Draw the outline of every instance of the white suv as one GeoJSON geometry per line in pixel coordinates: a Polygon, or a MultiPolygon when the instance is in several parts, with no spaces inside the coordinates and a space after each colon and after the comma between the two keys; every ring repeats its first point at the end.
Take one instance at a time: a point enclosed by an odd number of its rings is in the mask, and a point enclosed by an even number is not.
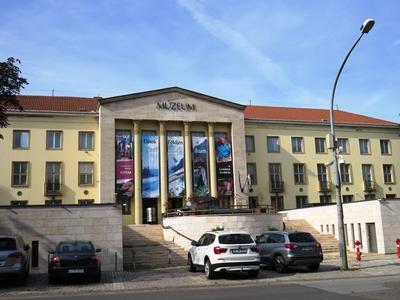
{"type": "Polygon", "coordinates": [[[252,277],[258,277],[260,266],[260,260],[259,251],[253,239],[248,232],[225,232],[221,231],[219,232],[205,232],[198,241],[192,241],[192,246],[188,253],[188,268],[190,272],[195,272],[197,268],[204,269],[206,277],[210,279],[214,278],[216,272],[245,271],[252,277]]]}

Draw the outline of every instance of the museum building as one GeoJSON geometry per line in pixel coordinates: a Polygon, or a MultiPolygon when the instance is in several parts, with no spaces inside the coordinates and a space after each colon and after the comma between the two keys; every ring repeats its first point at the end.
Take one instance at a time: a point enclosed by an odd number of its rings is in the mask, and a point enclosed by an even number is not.
{"type": "MultiPolygon", "coordinates": [[[[329,203],[335,198],[335,191],[330,184],[332,175],[326,164],[330,159],[326,135],[329,131],[329,110],[255,106],[246,106],[176,87],[106,98],[96,98],[33,96],[18,96],[24,111],[9,110],[10,126],[1,130],[5,140],[0,141],[2,171],[0,175],[0,205],[56,205],[63,204],[122,203],[125,223],[146,223],[151,212],[151,222],[160,222],[161,216],[171,209],[197,205],[203,199],[209,199],[214,207],[261,207],[282,210],[329,203]]],[[[348,202],[379,198],[397,198],[400,192],[395,176],[395,169],[400,169],[400,153],[399,124],[337,110],[335,114],[338,140],[341,147],[341,176],[343,187],[343,201],[348,202]]]]}

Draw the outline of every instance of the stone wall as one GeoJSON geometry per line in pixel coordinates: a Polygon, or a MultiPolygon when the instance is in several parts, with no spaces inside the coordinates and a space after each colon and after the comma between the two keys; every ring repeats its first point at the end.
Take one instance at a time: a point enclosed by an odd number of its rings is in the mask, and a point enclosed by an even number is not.
{"type": "MultiPolygon", "coordinates": [[[[368,237],[366,223],[375,223],[377,240],[378,253],[394,253],[396,250],[395,239],[400,236],[400,199],[395,199],[391,200],[387,199],[381,200],[363,201],[343,204],[344,223],[347,224],[347,233],[349,244],[349,250],[353,250],[353,242],[356,240],[362,240],[364,252],[370,252],[368,248],[368,237]],[[352,236],[351,227],[351,223],[354,226],[354,241],[352,236]],[[358,229],[358,224],[360,224],[361,232],[358,229]]],[[[289,220],[303,219],[308,221],[315,229],[321,233],[333,233],[333,228],[336,237],[338,238],[337,213],[336,205],[323,206],[291,210],[280,212],[289,220]]]]}
{"type": "MultiPolygon", "coordinates": [[[[191,216],[186,216],[172,217],[163,219],[163,226],[168,227],[169,226],[192,240],[198,240],[203,233],[217,227],[223,227],[225,231],[245,231],[250,233],[254,237],[265,231],[271,226],[282,230],[282,215],[278,214],[244,214],[242,215],[213,215],[191,216]]],[[[189,249],[191,241],[181,236],[172,230],[170,229],[164,229],[164,239],[168,241],[173,241],[177,244],[186,249],[189,249]]]]}
{"type": "Polygon", "coordinates": [[[54,249],[58,242],[62,240],[90,240],[94,243],[95,247],[102,250],[99,254],[102,264],[102,270],[115,270],[115,253],[117,257],[117,270],[122,271],[122,221],[120,208],[110,204],[82,206],[76,205],[67,205],[58,207],[32,206],[18,208],[0,207],[0,235],[5,235],[15,233],[19,233],[31,247],[33,241],[39,241],[39,268],[31,271],[47,272],[48,251],[54,249]]]}

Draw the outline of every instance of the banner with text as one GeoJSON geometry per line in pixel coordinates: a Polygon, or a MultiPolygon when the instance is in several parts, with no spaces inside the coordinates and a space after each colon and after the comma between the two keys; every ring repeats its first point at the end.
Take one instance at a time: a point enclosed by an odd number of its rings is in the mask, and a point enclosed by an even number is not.
{"type": "Polygon", "coordinates": [[[142,198],[155,198],[159,197],[159,172],[158,141],[158,137],[155,132],[142,132],[142,168],[141,172],[142,178],[142,198]]]}
{"type": "Polygon", "coordinates": [[[130,130],[117,130],[115,135],[116,159],[116,164],[115,181],[116,183],[115,190],[118,195],[132,196],[133,190],[133,163],[132,138],[130,130]]]}
{"type": "Polygon", "coordinates": [[[193,167],[193,191],[195,196],[204,196],[209,194],[208,169],[208,141],[207,137],[192,135],[192,145],[193,167]]]}
{"type": "Polygon", "coordinates": [[[185,192],[184,162],[184,156],[183,137],[178,134],[180,133],[168,133],[167,137],[168,165],[168,189],[169,197],[183,197],[185,192]]]}
{"type": "Polygon", "coordinates": [[[215,136],[215,142],[216,157],[217,165],[216,164],[217,171],[217,181],[218,195],[233,195],[233,172],[232,155],[231,148],[232,150],[231,144],[227,136],[228,135],[222,135],[220,134],[215,136]]]}

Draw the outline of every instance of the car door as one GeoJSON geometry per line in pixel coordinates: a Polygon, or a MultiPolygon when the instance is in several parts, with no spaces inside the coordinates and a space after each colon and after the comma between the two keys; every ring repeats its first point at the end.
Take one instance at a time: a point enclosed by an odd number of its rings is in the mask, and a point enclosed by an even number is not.
{"type": "Polygon", "coordinates": [[[268,238],[268,234],[264,234],[260,236],[256,239],[257,248],[258,246],[260,253],[260,264],[268,264],[267,259],[268,246],[267,242],[268,238]]]}
{"type": "Polygon", "coordinates": [[[267,239],[266,244],[266,248],[265,255],[267,264],[272,266],[274,262],[274,256],[277,252],[280,247],[280,245],[279,241],[281,240],[282,236],[281,234],[273,233],[269,233],[267,239]]]}
{"type": "Polygon", "coordinates": [[[202,265],[204,260],[204,246],[206,238],[207,238],[207,234],[203,234],[197,242],[193,249],[192,253],[191,251],[192,256],[192,260],[194,264],[198,265],[202,265]],[[203,259],[202,257],[203,255],[203,259]]]}

